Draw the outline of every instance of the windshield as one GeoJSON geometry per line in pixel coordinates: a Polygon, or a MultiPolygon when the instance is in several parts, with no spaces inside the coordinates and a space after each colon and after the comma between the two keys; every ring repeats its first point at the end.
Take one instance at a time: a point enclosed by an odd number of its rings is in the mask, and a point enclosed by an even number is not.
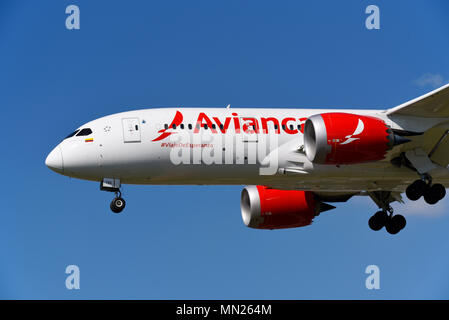
{"type": "Polygon", "coordinates": [[[64,138],[67,139],[71,137],[72,137],[77,134],[80,130],[79,129],[71,133],[66,137],[64,138]]]}
{"type": "Polygon", "coordinates": [[[75,136],[86,136],[92,134],[92,130],[89,128],[83,128],[85,129],[81,129],[81,131],[75,136]]]}

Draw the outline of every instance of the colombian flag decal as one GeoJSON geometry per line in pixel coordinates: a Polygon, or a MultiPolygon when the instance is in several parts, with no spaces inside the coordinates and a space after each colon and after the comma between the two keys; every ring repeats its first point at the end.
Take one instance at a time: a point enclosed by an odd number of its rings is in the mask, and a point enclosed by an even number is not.
{"type": "Polygon", "coordinates": [[[95,140],[92,138],[87,138],[89,139],[85,139],[85,142],[92,142],[95,140]]]}

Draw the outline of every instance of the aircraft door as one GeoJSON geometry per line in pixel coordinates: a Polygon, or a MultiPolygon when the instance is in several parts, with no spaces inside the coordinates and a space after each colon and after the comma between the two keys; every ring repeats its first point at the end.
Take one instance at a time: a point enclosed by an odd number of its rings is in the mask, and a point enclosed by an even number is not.
{"type": "Polygon", "coordinates": [[[141,131],[140,125],[139,118],[126,118],[122,119],[123,130],[123,134],[124,142],[126,143],[141,142],[141,135],[140,131],[141,131]]]}

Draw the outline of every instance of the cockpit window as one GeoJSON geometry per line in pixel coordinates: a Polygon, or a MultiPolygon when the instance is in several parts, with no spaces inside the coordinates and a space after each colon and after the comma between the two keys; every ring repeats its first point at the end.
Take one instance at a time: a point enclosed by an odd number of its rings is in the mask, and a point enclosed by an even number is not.
{"type": "Polygon", "coordinates": [[[76,135],[80,130],[79,129],[75,131],[68,135],[65,139],[67,139],[76,135]]]}
{"type": "Polygon", "coordinates": [[[76,136],[87,136],[91,134],[92,134],[92,130],[89,128],[85,128],[83,129],[82,129],[78,132],[76,136]]]}

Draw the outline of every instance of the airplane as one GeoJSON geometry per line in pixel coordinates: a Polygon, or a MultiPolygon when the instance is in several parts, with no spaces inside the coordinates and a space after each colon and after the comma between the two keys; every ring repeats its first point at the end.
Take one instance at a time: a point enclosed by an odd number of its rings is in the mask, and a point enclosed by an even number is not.
{"type": "Polygon", "coordinates": [[[394,213],[390,203],[397,201],[403,203],[402,192],[413,202],[423,197],[428,204],[434,204],[444,198],[449,184],[449,83],[431,92],[387,110],[326,109],[234,108],[229,105],[225,108],[155,108],[124,112],[106,116],[86,123],[67,136],[48,155],[44,163],[52,170],[66,176],[99,182],[101,190],[115,193],[109,208],[115,213],[121,213],[126,204],[121,192],[122,184],[149,185],[244,185],[240,200],[242,220],[247,227],[269,230],[309,226],[320,213],[336,208],[331,203],[345,202],[354,196],[369,196],[380,209],[368,221],[369,228],[376,231],[385,228],[388,233],[395,235],[407,225],[403,215],[394,213]]]}

